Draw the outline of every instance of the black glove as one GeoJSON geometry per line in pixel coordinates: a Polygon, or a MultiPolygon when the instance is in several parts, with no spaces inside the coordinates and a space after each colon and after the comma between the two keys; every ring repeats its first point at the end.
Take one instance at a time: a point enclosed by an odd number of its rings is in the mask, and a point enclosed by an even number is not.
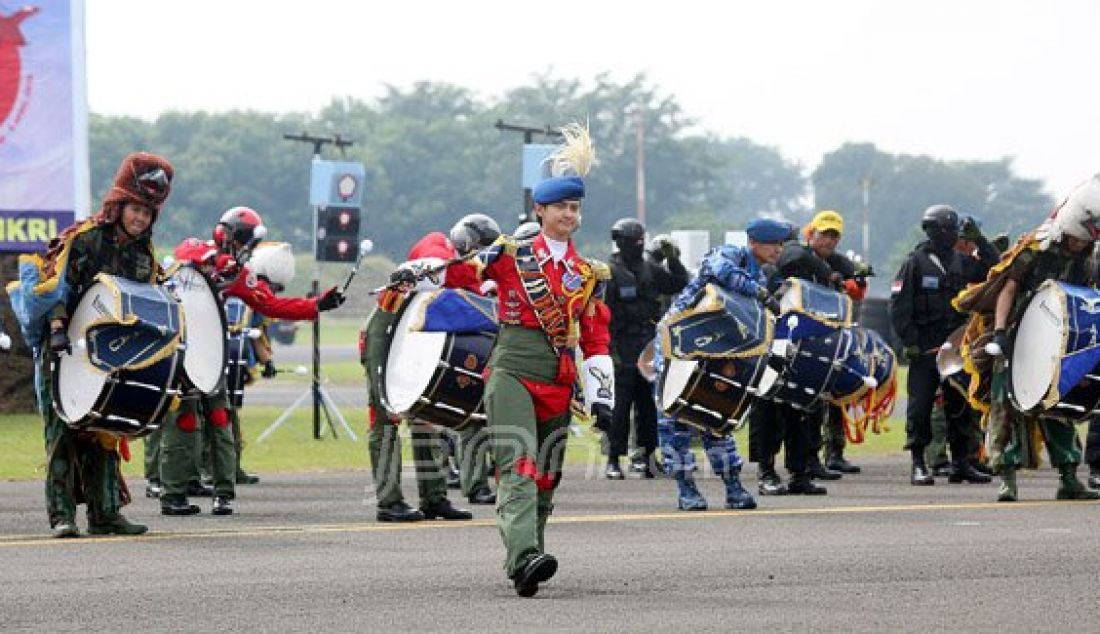
{"type": "Polygon", "coordinates": [[[338,291],[336,287],[332,287],[325,292],[318,301],[317,307],[318,311],[323,312],[335,309],[344,303],[346,297],[338,291]]]}
{"type": "Polygon", "coordinates": [[[982,238],[982,233],[975,219],[971,216],[968,216],[961,222],[959,234],[962,238],[972,242],[976,242],[982,238]]]}
{"type": "Polygon", "coordinates": [[[993,337],[984,347],[985,352],[991,356],[1001,356],[1007,353],[1009,345],[1005,329],[995,329],[993,337]]]}
{"type": "Polygon", "coordinates": [[[391,273],[390,278],[390,284],[394,286],[406,284],[411,285],[415,285],[418,280],[415,272],[408,268],[398,268],[391,273]]]}
{"type": "Polygon", "coordinates": [[[759,286],[757,292],[757,299],[762,302],[767,309],[776,315],[780,314],[781,310],[779,301],[762,286],[759,286]]]}
{"type": "Polygon", "coordinates": [[[680,248],[675,243],[670,240],[662,240],[659,249],[663,257],[669,260],[679,260],[681,253],[680,248]]]}
{"type": "Polygon", "coordinates": [[[264,363],[264,365],[261,376],[264,378],[272,378],[276,376],[277,372],[276,368],[273,361],[269,360],[264,363]]]}
{"type": "Polygon", "coordinates": [[[64,352],[72,355],[72,349],[70,341],[67,335],[67,329],[62,325],[61,327],[51,330],[49,341],[49,345],[51,352],[58,355],[64,352]]]}
{"type": "Polygon", "coordinates": [[[612,411],[610,407],[603,403],[597,403],[592,406],[592,413],[595,419],[593,425],[594,429],[603,433],[609,433],[612,425],[612,411]]]}

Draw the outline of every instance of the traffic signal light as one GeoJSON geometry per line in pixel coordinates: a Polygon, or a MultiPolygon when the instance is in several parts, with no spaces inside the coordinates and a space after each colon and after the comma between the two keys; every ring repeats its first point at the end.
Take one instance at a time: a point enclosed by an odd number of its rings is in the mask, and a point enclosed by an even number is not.
{"type": "Polygon", "coordinates": [[[318,261],[329,262],[353,262],[357,259],[361,213],[360,207],[337,206],[318,208],[317,219],[315,254],[318,261]]]}

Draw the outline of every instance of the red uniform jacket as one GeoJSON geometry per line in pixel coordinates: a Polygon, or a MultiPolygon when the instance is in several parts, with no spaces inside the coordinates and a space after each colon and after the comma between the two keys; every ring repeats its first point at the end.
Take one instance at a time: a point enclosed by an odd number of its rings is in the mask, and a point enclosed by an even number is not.
{"type": "MultiPolygon", "coordinates": [[[[267,317],[291,320],[315,320],[318,314],[316,298],[287,298],[276,296],[267,283],[248,270],[246,265],[241,271],[232,284],[222,291],[225,297],[238,297],[255,311],[267,317]]],[[[190,262],[209,271],[212,267],[216,276],[228,278],[236,274],[234,259],[225,254],[219,254],[211,244],[192,237],[184,240],[175,248],[175,257],[177,261],[190,262]]]]}

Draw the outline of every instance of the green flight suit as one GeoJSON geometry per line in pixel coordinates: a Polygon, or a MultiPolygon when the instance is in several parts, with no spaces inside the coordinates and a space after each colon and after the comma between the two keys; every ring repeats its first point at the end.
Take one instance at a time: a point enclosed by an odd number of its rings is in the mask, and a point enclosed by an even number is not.
{"type": "Polygon", "coordinates": [[[224,394],[214,396],[184,399],[176,410],[166,415],[161,427],[160,474],[163,487],[162,498],[166,496],[185,496],[188,482],[194,479],[197,460],[203,455],[196,447],[197,436],[204,441],[210,452],[215,495],[231,499],[235,498],[236,454],[233,435],[233,421],[238,415],[235,409],[229,406],[228,400],[224,394]],[[211,419],[211,413],[218,409],[225,409],[227,416],[226,425],[216,425],[211,419]],[[194,417],[194,428],[189,430],[180,426],[181,417],[185,419],[194,417]]]}

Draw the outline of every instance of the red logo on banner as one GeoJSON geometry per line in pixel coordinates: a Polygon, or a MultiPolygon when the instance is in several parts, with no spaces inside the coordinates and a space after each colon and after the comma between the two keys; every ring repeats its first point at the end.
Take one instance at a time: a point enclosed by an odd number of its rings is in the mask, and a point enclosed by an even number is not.
{"type": "Polygon", "coordinates": [[[20,23],[40,10],[36,7],[25,6],[19,9],[13,14],[9,16],[0,15],[0,141],[2,141],[4,131],[14,127],[14,122],[9,122],[13,109],[17,102],[22,73],[20,48],[27,43],[20,30],[20,23]]]}

